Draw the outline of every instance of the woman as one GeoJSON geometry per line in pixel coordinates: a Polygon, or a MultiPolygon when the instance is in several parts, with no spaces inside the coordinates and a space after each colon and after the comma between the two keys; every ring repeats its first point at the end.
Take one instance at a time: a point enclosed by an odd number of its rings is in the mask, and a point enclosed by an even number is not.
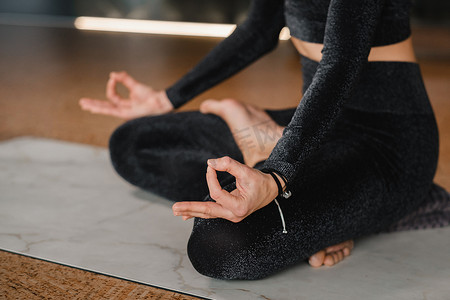
{"type": "Polygon", "coordinates": [[[81,106],[86,110],[130,119],[145,116],[128,122],[115,131],[110,141],[111,159],[118,173],[131,183],[177,201],[173,206],[173,213],[186,219],[196,217],[188,246],[188,254],[194,267],[203,275],[225,279],[255,279],[262,278],[308,257],[312,266],[331,265],[350,253],[353,238],[382,230],[420,206],[430,189],[437,164],[438,134],[435,120],[412,48],[408,15],[410,0],[254,0],[247,19],[226,39],[208,54],[197,66],[166,91],[155,91],[137,82],[125,73],[112,73],[107,87],[109,103],[91,99],[81,99],[81,106]],[[275,47],[280,31],[285,24],[289,27],[294,45],[302,56],[304,95],[297,108],[280,111],[266,111],[231,100],[205,100],[199,112],[167,114],[200,93],[232,75],[275,47]],[[117,83],[122,83],[130,89],[130,100],[121,99],[114,90],[117,83]],[[244,138],[234,128],[253,129],[244,138]],[[198,201],[209,191],[206,201],[198,201]]]}

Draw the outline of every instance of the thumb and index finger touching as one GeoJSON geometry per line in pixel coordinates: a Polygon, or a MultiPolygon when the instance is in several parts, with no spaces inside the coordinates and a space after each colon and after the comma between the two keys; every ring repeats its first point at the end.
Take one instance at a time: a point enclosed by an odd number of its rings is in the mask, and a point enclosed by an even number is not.
{"type": "Polygon", "coordinates": [[[218,181],[216,171],[221,171],[226,172],[234,176],[238,180],[245,177],[247,173],[246,166],[231,158],[227,156],[221,158],[215,159],[209,159],[207,162],[208,166],[206,176],[207,182],[211,197],[218,202],[225,203],[234,200],[236,196],[223,189],[218,181]]]}
{"type": "Polygon", "coordinates": [[[118,105],[124,102],[120,101],[124,100],[118,93],[116,89],[117,84],[120,83],[129,89],[130,89],[137,84],[137,81],[125,72],[111,72],[109,79],[106,86],[106,95],[109,101],[100,100],[95,98],[83,97],[78,101],[82,109],[98,114],[110,115],[123,118],[123,113],[118,105]]]}
{"type": "Polygon", "coordinates": [[[126,88],[130,90],[134,88],[138,82],[132,77],[127,73],[123,71],[124,72],[112,72],[110,73],[110,77],[107,83],[106,90],[106,94],[108,99],[113,102],[117,103],[124,99],[119,95],[116,89],[118,83],[119,83],[123,84],[126,88]]]}

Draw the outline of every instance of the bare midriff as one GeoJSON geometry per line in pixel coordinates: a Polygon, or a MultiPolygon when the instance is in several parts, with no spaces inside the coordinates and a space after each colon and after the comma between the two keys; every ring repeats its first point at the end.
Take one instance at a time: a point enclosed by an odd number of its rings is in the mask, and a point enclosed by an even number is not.
{"type": "MultiPolygon", "coordinates": [[[[412,44],[412,39],[410,37],[405,40],[397,43],[385,46],[372,47],[368,58],[369,61],[391,61],[412,62],[416,62],[416,58],[414,52],[412,44]]],[[[314,43],[303,41],[297,38],[291,37],[291,40],[296,48],[300,54],[312,60],[319,62],[322,58],[322,54],[323,44],[314,43]]]]}

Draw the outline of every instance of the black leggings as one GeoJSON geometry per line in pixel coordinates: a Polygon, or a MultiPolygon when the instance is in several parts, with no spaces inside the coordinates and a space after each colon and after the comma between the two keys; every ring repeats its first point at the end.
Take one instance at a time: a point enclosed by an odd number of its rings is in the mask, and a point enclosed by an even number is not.
{"type": "MultiPolygon", "coordinates": [[[[197,271],[207,276],[224,279],[256,279],[265,277],[288,266],[299,262],[325,247],[382,230],[417,208],[424,200],[430,188],[436,167],[438,150],[438,136],[435,120],[421,78],[418,66],[412,63],[371,62],[367,64],[354,96],[342,110],[334,128],[320,148],[290,184],[293,197],[279,202],[285,221],[287,233],[283,233],[281,215],[274,202],[252,214],[239,223],[233,223],[223,219],[195,219],[194,226],[188,245],[188,256],[197,271]]],[[[117,129],[110,141],[111,158],[116,171],[129,182],[142,188],[176,201],[192,200],[201,201],[208,193],[205,177],[206,160],[227,155],[241,162],[243,158],[230,130],[220,117],[193,112],[185,112],[161,116],[140,118],[126,123],[117,129]]],[[[295,109],[268,112],[279,125],[287,125],[295,109]]],[[[303,68],[305,88],[309,85],[318,63],[304,59],[303,68]]],[[[234,179],[229,175],[221,172],[219,179],[225,185],[234,179]]]]}

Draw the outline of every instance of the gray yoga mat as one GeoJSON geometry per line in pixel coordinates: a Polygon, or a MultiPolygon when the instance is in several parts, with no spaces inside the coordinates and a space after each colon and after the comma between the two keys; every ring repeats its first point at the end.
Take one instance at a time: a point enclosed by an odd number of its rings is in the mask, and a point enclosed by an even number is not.
{"type": "Polygon", "coordinates": [[[426,299],[450,299],[450,228],[401,232],[376,235],[356,241],[353,254],[335,267],[314,269],[303,263],[263,280],[255,281],[219,281],[202,276],[193,269],[186,255],[186,245],[193,221],[183,221],[171,214],[171,202],[131,186],[116,175],[110,165],[106,149],[58,141],[25,137],[0,142],[0,248],[81,268],[187,293],[215,299],[426,299]]]}

